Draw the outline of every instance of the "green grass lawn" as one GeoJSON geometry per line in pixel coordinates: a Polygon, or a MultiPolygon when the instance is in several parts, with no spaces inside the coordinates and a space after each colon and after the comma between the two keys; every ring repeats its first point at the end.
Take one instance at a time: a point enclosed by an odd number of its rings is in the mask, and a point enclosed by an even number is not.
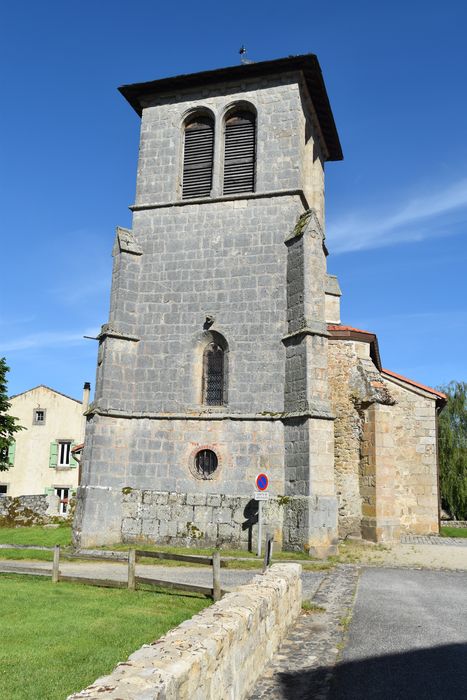
{"type": "MultiPolygon", "coordinates": [[[[26,545],[47,546],[52,547],[57,544],[63,547],[71,546],[71,527],[68,525],[55,528],[46,528],[41,526],[19,527],[0,527],[0,544],[15,544],[26,545]]],[[[0,549],[0,559],[30,559],[48,561],[52,561],[54,553],[50,552],[37,550],[6,550],[0,549]]]]}
{"type": "MultiPolygon", "coordinates": [[[[159,551],[178,554],[201,555],[210,556],[215,548],[186,548],[177,546],[161,545],[152,545],[144,543],[139,544],[118,544],[107,547],[103,547],[100,549],[108,549],[116,551],[126,551],[131,547],[151,551],[159,551]]],[[[226,562],[226,568],[245,569],[262,568],[264,553],[260,558],[255,553],[239,549],[220,549],[221,557],[233,557],[244,561],[234,560],[236,561],[226,562]]],[[[301,563],[305,568],[310,570],[317,569],[326,569],[335,565],[333,564],[312,558],[304,552],[273,551],[272,562],[279,563],[282,561],[295,561],[301,563]]],[[[191,566],[187,563],[167,560],[158,560],[142,557],[138,561],[149,564],[157,564],[167,566],[191,566]]]]}
{"type": "Polygon", "coordinates": [[[457,528],[446,526],[440,527],[440,532],[441,536],[448,537],[452,537],[467,538],[467,528],[457,528]]]}
{"type": "Polygon", "coordinates": [[[1,619],[0,672],[0,698],[11,700],[63,700],[68,694],[81,690],[100,676],[109,673],[117,662],[124,660],[141,645],[152,641],[208,605],[210,601],[203,597],[156,592],[107,589],[68,583],[52,584],[50,580],[39,577],[0,574],[1,619]]]}
{"type": "MultiPolygon", "coordinates": [[[[55,529],[34,526],[32,527],[8,528],[0,528],[0,543],[52,546],[59,544],[65,548],[71,546],[71,526],[61,526],[55,529]]],[[[152,545],[142,543],[134,545],[120,544],[100,548],[105,550],[126,551],[131,547],[135,547],[152,551],[162,551],[171,553],[186,554],[211,555],[214,548],[188,548],[163,545],[152,545]]],[[[308,570],[320,570],[332,567],[334,563],[311,559],[305,552],[289,552],[273,551],[273,562],[288,561],[296,561],[300,563],[308,570]]],[[[257,557],[255,553],[237,549],[221,549],[221,557],[238,557],[249,561],[232,561],[227,564],[227,568],[253,569],[262,567],[263,558],[257,557]]],[[[53,557],[52,552],[28,550],[0,550],[0,559],[22,559],[52,561],[53,557]]],[[[167,560],[160,560],[149,558],[141,558],[140,563],[169,566],[191,566],[187,563],[167,560]]],[[[62,553],[66,557],[66,550],[62,553]]]]}

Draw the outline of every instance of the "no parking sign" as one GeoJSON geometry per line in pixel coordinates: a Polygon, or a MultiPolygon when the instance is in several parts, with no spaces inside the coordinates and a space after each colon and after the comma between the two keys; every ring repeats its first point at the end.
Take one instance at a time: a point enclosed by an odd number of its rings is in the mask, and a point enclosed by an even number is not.
{"type": "Polygon", "coordinates": [[[266,491],[269,485],[269,479],[266,473],[261,473],[259,474],[258,474],[255,481],[256,487],[258,490],[263,492],[266,491]]]}

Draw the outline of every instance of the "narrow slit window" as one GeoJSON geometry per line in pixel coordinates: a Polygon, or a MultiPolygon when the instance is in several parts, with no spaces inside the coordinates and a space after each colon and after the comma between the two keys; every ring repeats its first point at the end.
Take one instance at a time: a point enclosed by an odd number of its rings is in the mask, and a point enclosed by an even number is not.
{"type": "Polygon", "coordinates": [[[243,111],[234,113],[226,119],[225,124],[224,176],[223,195],[247,192],[254,192],[255,188],[256,137],[256,122],[255,115],[250,112],[243,111]]]}
{"type": "Polygon", "coordinates": [[[210,406],[223,405],[224,401],[224,350],[217,344],[212,342],[206,348],[204,352],[203,383],[203,403],[210,406]]]}
{"type": "Polygon", "coordinates": [[[182,198],[186,199],[190,198],[209,197],[211,193],[212,185],[214,148],[214,120],[208,116],[197,116],[189,121],[185,126],[182,198]]]}

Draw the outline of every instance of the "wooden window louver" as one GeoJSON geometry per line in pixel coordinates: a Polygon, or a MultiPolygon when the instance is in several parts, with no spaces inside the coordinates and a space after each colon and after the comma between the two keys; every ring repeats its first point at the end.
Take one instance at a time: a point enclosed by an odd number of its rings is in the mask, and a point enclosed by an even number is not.
{"type": "Polygon", "coordinates": [[[224,401],[224,352],[222,348],[215,343],[210,343],[206,348],[204,353],[203,372],[203,403],[207,405],[223,405],[224,401]]]}
{"type": "Polygon", "coordinates": [[[185,129],[182,198],[189,198],[210,197],[212,185],[214,145],[214,120],[207,116],[197,116],[187,123],[185,129]]]}
{"type": "Polygon", "coordinates": [[[256,118],[251,112],[237,112],[226,119],[225,126],[224,178],[223,195],[247,192],[253,192],[255,188],[256,133],[256,118]]]}

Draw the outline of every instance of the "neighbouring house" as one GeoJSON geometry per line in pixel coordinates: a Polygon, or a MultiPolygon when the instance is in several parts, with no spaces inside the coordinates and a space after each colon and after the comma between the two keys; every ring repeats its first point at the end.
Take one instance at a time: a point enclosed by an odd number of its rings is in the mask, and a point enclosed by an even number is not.
{"type": "Polygon", "coordinates": [[[256,475],[264,471],[269,478],[269,499],[261,505],[265,528],[273,531],[278,545],[321,555],[334,551],[338,538],[353,535],[380,541],[396,540],[401,532],[434,533],[438,531],[437,416],[446,400],[442,394],[382,368],[376,335],[341,324],[338,278],[328,274],[324,226],[324,164],[343,159],[341,146],[317,57],[310,54],[122,86],[120,91],[142,120],[133,228],[116,230],[109,320],[99,334],[95,399],[88,411],[74,529],[75,543],[85,545],[144,540],[169,543],[252,546],[258,535],[258,505],[254,497],[256,475]]]}
{"type": "Polygon", "coordinates": [[[8,456],[11,469],[0,473],[0,494],[12,497],[39,495],[44,494],[57,496],[59,500],[59,515],[67,515],[69,498],[75,493],[79,482],[78,462],[74,459],[73,448],[83,440],[85,419],[83,414],[89,403],[90,386],[87,382],[84,386],[82,401],[75,399],[44,385],[40,385],[10,398],[11,407],[10,414],[18,418],[18,422],[25,429],[15,434],[15,441],[9,446],[8,456]]]}

